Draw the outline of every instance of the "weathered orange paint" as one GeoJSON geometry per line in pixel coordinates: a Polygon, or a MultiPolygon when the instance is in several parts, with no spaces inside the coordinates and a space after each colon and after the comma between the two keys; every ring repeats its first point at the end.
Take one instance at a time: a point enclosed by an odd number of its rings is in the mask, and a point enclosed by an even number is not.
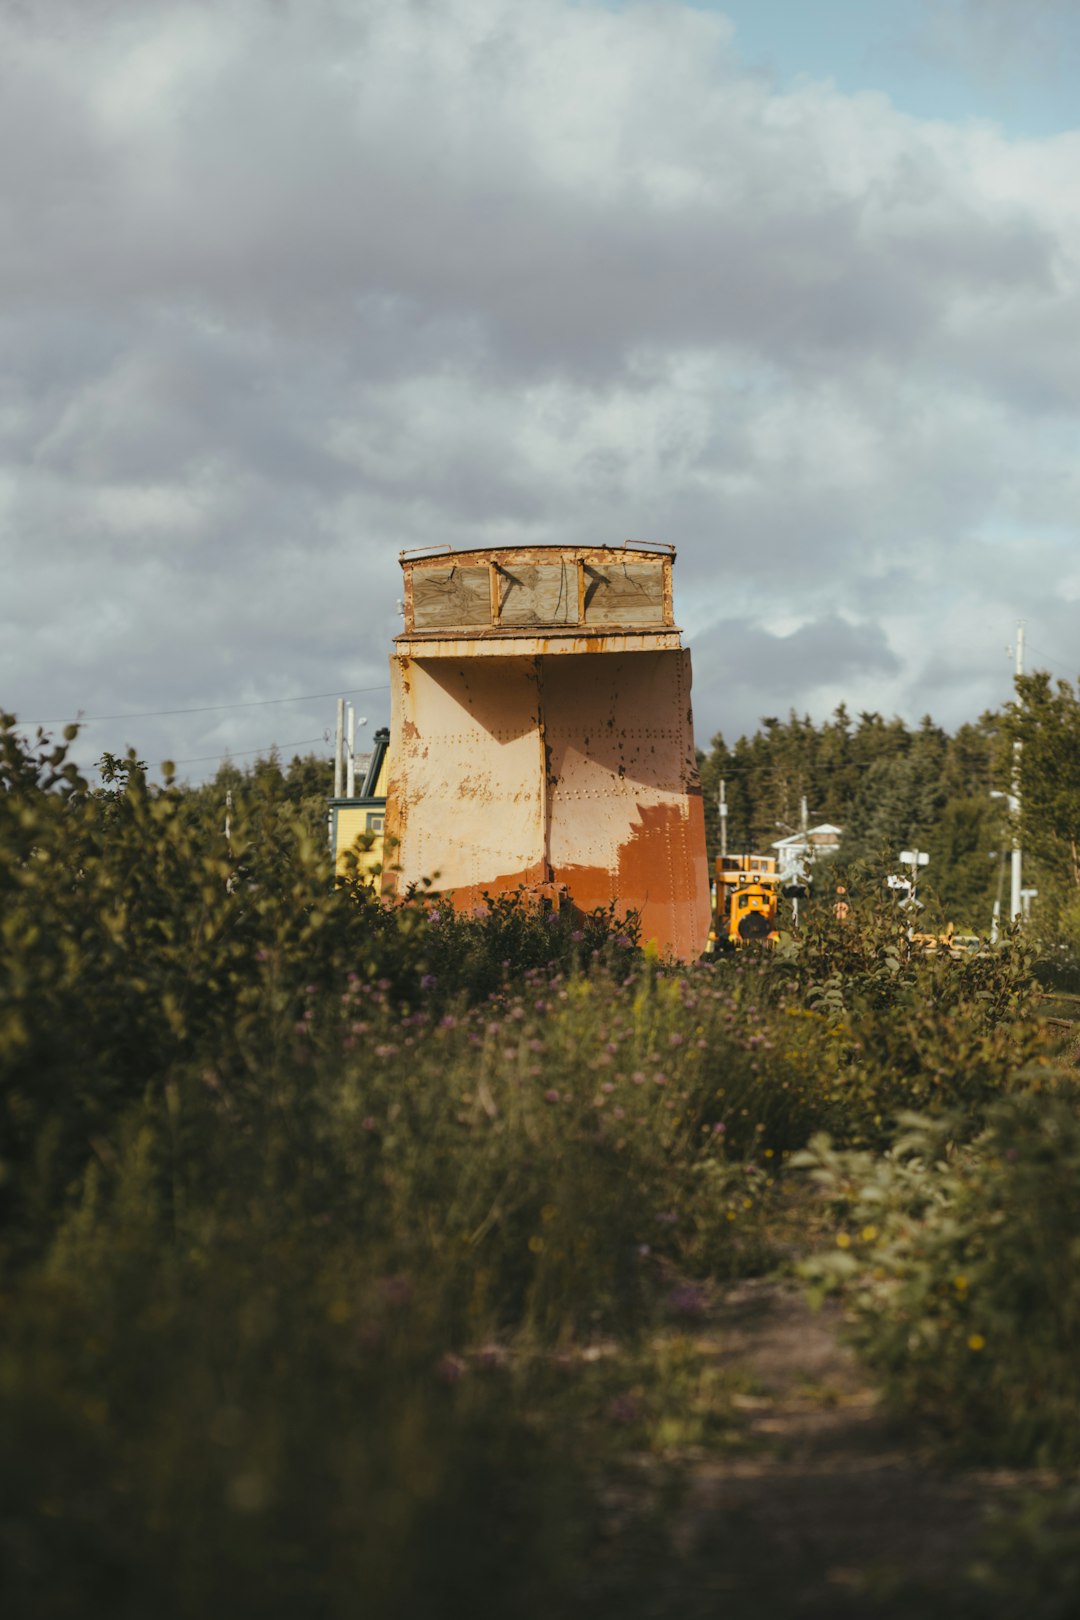
{"type": "Polygon", "coordinates": [[[399,870],[386,878],[386,893],[425,879],[466,907],[480,902],[483,895],[521,888],[586,910],[610,904],[641,914],[642,934],[667,954],[693,960],[706,946],[710,917],[703,816],[690,715],[690,662],[672,618],[671,556],[642,548],[553,548],[457,552],[404,561],[406,626],[392,657],[391,759],[386,826],[399,870]],[[522,591],[539,580],[561,615],[560,624],[451,625],[458,566],[468,566],[463,612],[473,617],[482,598],[480,565],[491,567],[490,613],[499,613],[500,581],[509,578],[517,595],[516,615],[536,617],[522,591]],[[584,588],[576,601],[551,585],[553,562],[606,590],[605,614],[626,612],[633,622],[597,631],[571,619],[588,611],[584,588]],[[423,595],[439,623],[435,632],[414,630],[414,573],[438,569],[423,595]]]}

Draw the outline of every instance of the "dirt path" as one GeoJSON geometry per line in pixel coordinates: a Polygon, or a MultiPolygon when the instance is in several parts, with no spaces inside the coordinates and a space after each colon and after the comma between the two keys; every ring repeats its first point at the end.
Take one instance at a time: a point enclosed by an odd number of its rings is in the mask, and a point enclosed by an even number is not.
{"type": "Polygon", "coordinates": [[[978,1554],[987,1506],[1004,1506],[1019,1483],[1015,1476],[949,1473],[936,1464],[929,1449],[885,1417],[871,1381],[843,1342],[837,1309],[811,1310],[796,1284],[757,1279],[737,1285],[716,1309],[699,1343],[755,1393],[735,1396],[736,1430],[729,1453],[695,1463],[674,1517],[674,1551],[641,1547],[628,1580],[627,1620],[649,1617],[803,1620],[861,1616],[979,1616],[1000,1613],[972,1585],[968,1573],[978,1554]]]}

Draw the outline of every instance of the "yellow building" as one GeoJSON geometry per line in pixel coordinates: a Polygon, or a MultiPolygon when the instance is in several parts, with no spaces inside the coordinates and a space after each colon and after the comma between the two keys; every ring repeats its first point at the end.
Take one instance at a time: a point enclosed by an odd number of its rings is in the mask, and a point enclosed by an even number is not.
{"type": "Polygon", "coordinates": [[[359,796],[331,798],[329,802],[330,845],[334,853],[336,875],[345,876],[350,864],[349,857],[354,854],[360,876],[373,882],[382,871],[384,858],[384,831],[389,730],[383,727],[374,734],[373,749],[359,796]]]}

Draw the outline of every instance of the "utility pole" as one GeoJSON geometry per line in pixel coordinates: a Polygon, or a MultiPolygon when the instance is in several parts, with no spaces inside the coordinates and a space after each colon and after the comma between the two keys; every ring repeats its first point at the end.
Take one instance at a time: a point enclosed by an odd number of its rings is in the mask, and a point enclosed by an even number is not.
{"type": "Polygon", "coordinates": [[[334,798],[341,798],[343,791],[343,765],[344,743],[345,698],[338,698],[337,703],[334,775],[334,798]]]}
{"type": "MultiPolygon", "coordinates": [[[[990,938],[990,944],[996,944],[999,938],[1005,863],[1004,850],[1001,850],[998,862],[998,871],[996,896],[993,903],[990,938]]],[[[992,792],[991,797],[995,796],[992,792]]]]}
{"type": "MultiPolygon", "coordinates": [[[[231,843],[231,821],[233,805],[233,798],[231,789],[227,789],[226,794],[226,801],[224,827],[224,833],[227,853],[230,858],[232,854],[231,843]]],[[[233,893],[238,883],[237,871],[233,868],[227,877],[225,886],[227,893],[233,893]]]]}
{"type": "Polygon", "coordinates": [[[356,720],[354,706],[349,702],[346,707],[346,797],[350,799],[355,798],[355,748],[356,720]]]}
{"type": "MultiPolygon", "coordinates": [[[[1009,809],[1013,817],[1013,840],[1011,866],[1010,918],[1014,923],[1023,913],[1022,885],[1022,854],[1020,844],[1020,761],[1022,744],[1018,739],[1014,742],[1011,791],[1009,798],[1009,809]]],[[[1021,621],[1017,629],[1015,673],[1018,678],[1023,675],[1024,635],[1024,625],[1021,621]]]]}
{"type": "Polygon", "coordinates": [[[725,780],[721,779],[719,785],[718,809],[720,828],[720,852],[722,858],[727,855],[727,820],[726,787],[725,780]]]}

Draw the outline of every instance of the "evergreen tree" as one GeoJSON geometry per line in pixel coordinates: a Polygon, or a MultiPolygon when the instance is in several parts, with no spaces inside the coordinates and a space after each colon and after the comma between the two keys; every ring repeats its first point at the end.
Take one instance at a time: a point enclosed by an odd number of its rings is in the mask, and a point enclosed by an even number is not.
{"type": "Polygon", "coordinates": [[[855,720],[842,703],[822,725],[791,710],[786,720],[765,716],[758,730],[730,745],[720,733],[700,760],[710,861],[719,850],[719,781],[725,782],[729,852],[769,853],[775,840],[798,829],[805,796],[810,826],[826,821],[841,827],[843,860],[882,862],[893,869],[900,850],[915,845],[932,857],[921,888],[937,920],[986,931],[999,874],[991,852],[1007,847],[1008,831],[1001,826],[1001,807],[989,798],[992,783],[1003,779],[999,756],[1007,759],[1011,738],[1002,715],[988,712],[950,736],[926,716],[914,730],[898,718],[887,719],[875,711],[861,711],[855,720]]]}
{"type": "Polygon", "coordinates": [[[1016,677],[1016,697],[1006,710],[1002,739],[1008,743],[1020,742],[1019,771],[1021,814],[1021,838],[1023,846],[1073,887],[1080,888],[1080,700],[1069,681],[1058,680],[1055,686],[1046,672],[1016,677]]]}

